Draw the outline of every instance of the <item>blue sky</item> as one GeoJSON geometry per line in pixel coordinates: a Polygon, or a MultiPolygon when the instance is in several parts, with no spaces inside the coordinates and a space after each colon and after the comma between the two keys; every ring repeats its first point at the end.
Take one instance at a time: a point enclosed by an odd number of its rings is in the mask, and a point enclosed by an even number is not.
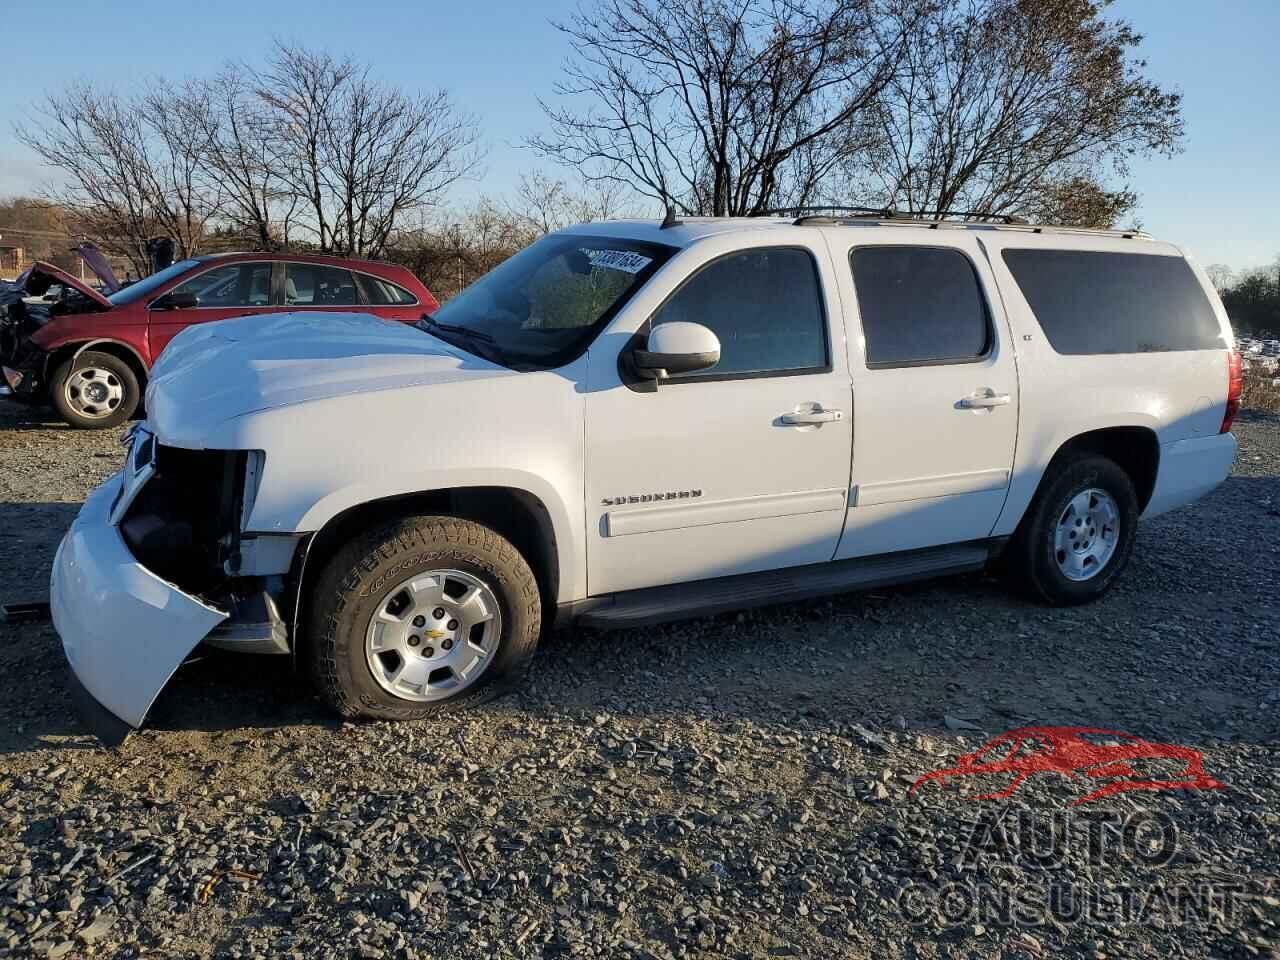
{"type": "MultiPolygon", "coordinates": [[[[300,0],[226,0],[186,7],[168,0],[130,0],[128,4],[59,0],[56,9],[33,3],[12,4],[4,13],[4,82],[0,86],[0,196],[33,192],[47,177],[34,156],[13,141],[9,127],[41,93],[76,78],[123,88],[150,75],[174,77],[211,72],[228,58],[261,59],[276,36],[369,61],[383,78],[411,88],[447,87],[461,106],[480,116],[490,151],[484,180],[458,188],[455,200],[463,204],[480,192],[501,194],[511,189],[521,173],[539,165],[518,143],[542,123],[535,98],[549,93],[567,49],[547,19],[569,13],[577,0],[473,0],[469,3],[300,0]]],[[[1186,151],[1174,158],[1136,163],[1129,182],[1142,195],[1138,218],[1149,232],[1186,246],[1204,263],[1225,263],[1237,269],[1270,263],[1280,252],[1280,102],[1277,98],[1275,41],[1280,34],[1280,0],[1116,0],[1112,13],[1129,19],[1146,38],[1141,50],[1152,78],[1185,94],[1186,151]]]]}

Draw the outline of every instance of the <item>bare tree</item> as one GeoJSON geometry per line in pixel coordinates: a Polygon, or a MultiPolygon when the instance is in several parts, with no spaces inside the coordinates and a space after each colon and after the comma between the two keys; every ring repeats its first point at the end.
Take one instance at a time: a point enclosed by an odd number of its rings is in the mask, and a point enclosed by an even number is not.
{"type": "Polygon", "coordinates": [[[538,153],[578,170],[588,180],[620,183],[685,212],[724,215],[750,214],[777,204],[805,203],[825,175],[860,147],[860,119],[893,76],[903,48],[903,27],[912,23],[910,0],[600,0],[557,27],[568,37],[574,51],[556,91],[563,103],[542,105],[552,129],[528,142],[538,153]],[[892,2],[897,16],[885,16],[885,7],[892,2]]]}
{"type": "Polygon", "coordinates": [[[542,231],[523,216],[513,212],[507,206],[482,196],[470,207],[461,211],[436,209],[413,226],[398,228],[388,243],[386,254],[390,259],[409,268],[441,299],[449,297],[536,239],[542,231]]]}
{"type": "Polygon", "coordinates": [[[1141,74],[1145,63],[1131,55],[1142,39],[1126,22],[1104,19],[1105,0],[941,0],[911,26],[906,57],[878,100],[881,137],[875,151],[858,158],[855,176],[890,204],[909,211],[964,209],[990,214],[1025,213],[1047,206],[1060,208],[1074,186],[1089,194],[1084,203],[1076,204],[1073,218],[1109,226],[1137,200],[1124,190],[1107,195],[1099,184],[1107,171],[1125,174],[1127,160],[1136,155],[1175,152],[1183,132],[1179,95],[1162,89],[1141,74]]]}
{"type": "Polygon", "coordinates": [[[537,234],[545,234],[574,224],[625,217],[634,214],[634,206],[628,199],[629,190],[621,184],[610,181],[599,181],[572,186],[563,180],[553,178],[542,172],[522,175],[513,200],[506,205],[512,215],[537,234]]]}
{"type": "Polygon", "coordinates": [[[1235,273],[1229,266],[1222,264],[1213,264],[1206,267],[1206,272],[1212,284],[1218,292],[1222,293],[1233,287],[1235,280],[1235,273]]]}
{"type": "Polygon", "coordinates": [[[87,231],[107,248],[125,254],[141,273],[148,269],[147,240],[156,235],[172,236],[182,257],[198,252],[211,236],[244,238],[260,248],[288,247],[293,234],[305,235],[323,252],[377,257],[406,213],[436,204],[449,186],[475,170],[480,158],[475,120],[455,108],[445,90],[414,96],[372,80],[367,69],[352,61],[281,44],[265,70],[232,63],[211,79],[194,79],[173,88],[155,83],[136,95],[123,96],[78,84],[47,98],[30,125],[16,127],[17,136],[60,173],[64,185],[50,191],[50,197],[75,211],[87,231]]]}
{"type": "Polygon", "coordinates": [[[300,200],[276,164],[277,157],[282,151],[282,128],[256,90],[254,70],[245,65],[229,65],[212,78],[188,81],[178,93],[172,109],[185,113],[190,127],[198,132],[201,157],[206,176],[216,185],[223,199],[222,214],[229,227],[249,238],[262,250],[288,245],[288,227],[300,200]]]}
{"type": "Polygon", "coordinates": [[[47,197],[73,211],[87,233],[102,242],[107,249],[127,257],[140,274],[149,271],[148,238],[161,234],[174,237],[180,257],[198,253],[208,224],[218,214],[219,200],[201,173],[198,154],[199,132],[191,129],[183,113],[150,103],[149,95],[126,98],[112,92],[97,92],[87,85],[76,84],[60,95],[49,95],[36,113],[33,124],[16,126],[16,136],[63,176],[66,185],[49,188],[47,197]]]}
{"type": "Polygon", "coordinates": [[[475,120],[455,108],[446,90],[414,97],[370,79],[369,72],[352,61],[281,44],[271,65],[257,77],[257,95],[271,110],[280,133],[273,160],[307,210],[298,224],[312,234],[320,250],[374,257],[384,248],[400,217],[409,211],[436,203],[448,187],[476,170],[481,158],[475,120]]]}

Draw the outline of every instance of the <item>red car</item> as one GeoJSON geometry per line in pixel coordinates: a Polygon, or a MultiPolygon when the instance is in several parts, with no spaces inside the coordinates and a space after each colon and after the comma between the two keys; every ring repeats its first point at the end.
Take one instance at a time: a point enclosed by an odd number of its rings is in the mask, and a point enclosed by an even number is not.
{"type": "Polygon", "coordinates": [[[191,324],[255,314],[320,311],[359,312],[412,323],[437,310],[439,302],[407,269],[391,264],[314,255],[271,253],[230,253],[189,258],[118,290],[108,270],[100,277],[109,293],[103,294],[52,265],[36,261],[13,285],[1,284],[10,294],[0,301],[0,367],[7,393],[21,400],[51,402],[65,421],[78,428],[107,428],[131,418],[142,397],[148,372],[168,341],[191,324]],[[40,299],[55,285],[62,290],[52,303],[40,299]]]}
{"type": "Polygon", "coordinates": [[[1091,727],[1028,727],[1011,730],[992,739],[975,752],[961,756],[956,766],[924,774],[913,783],[911,793],[930,781],[942,783],[953,778],[1007,776],[1012,779],[999,791],[972,795],[969,800],[1009,798],[1028,777],[1040,773],[1053,773],[1071,779],[1085,777],[1086,793],[1072,802],[1074,806],[1124,792],[1222,788],[1223,784],[1205,773],[1201,752],[1192,748],[1149,741],[1126,733],[1091,727]]]}

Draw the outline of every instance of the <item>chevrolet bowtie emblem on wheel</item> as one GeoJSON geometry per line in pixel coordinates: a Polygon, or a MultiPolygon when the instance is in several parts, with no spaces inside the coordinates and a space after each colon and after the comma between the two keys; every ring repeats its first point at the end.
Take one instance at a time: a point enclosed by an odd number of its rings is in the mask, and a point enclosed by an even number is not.
{"type": "Polygon", "coordinates": [[[439,639],[447,636],[448,631],[432,629],[434,630],[425,631],[426,636],[431,639],[439,639]]]}
{"type": "Polygon", "coordinates": [[[702,497],[702,489],[692,489],[690,490],[663,492],[639,495],[628,495],[616,497],[606,497],[602,499],[602,506],[613,506],[634,503],[643,503],[694,498],[702,497]]]}

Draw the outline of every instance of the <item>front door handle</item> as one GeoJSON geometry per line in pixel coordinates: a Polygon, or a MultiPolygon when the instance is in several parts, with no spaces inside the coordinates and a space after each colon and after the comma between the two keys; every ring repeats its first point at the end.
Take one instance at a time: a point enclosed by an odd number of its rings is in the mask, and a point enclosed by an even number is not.
{"type": "Polygon", "coordinates": [[[956,405],[960,409],[986,409],[1010,404],[1011,398],[1009,393],[998,394],[988,388],[984,390],[976,392],[972,395],[959,400],[956,405]]]}
{"type": "Polygon", "coordinates": [[[782,414],[779,418],[780,423],[784,425],[803,426],[839,421],[843,419],[843,411],[836,409],[823,409],[819,404],[804,404],[799,406],[794,411],[782,414]]]}

